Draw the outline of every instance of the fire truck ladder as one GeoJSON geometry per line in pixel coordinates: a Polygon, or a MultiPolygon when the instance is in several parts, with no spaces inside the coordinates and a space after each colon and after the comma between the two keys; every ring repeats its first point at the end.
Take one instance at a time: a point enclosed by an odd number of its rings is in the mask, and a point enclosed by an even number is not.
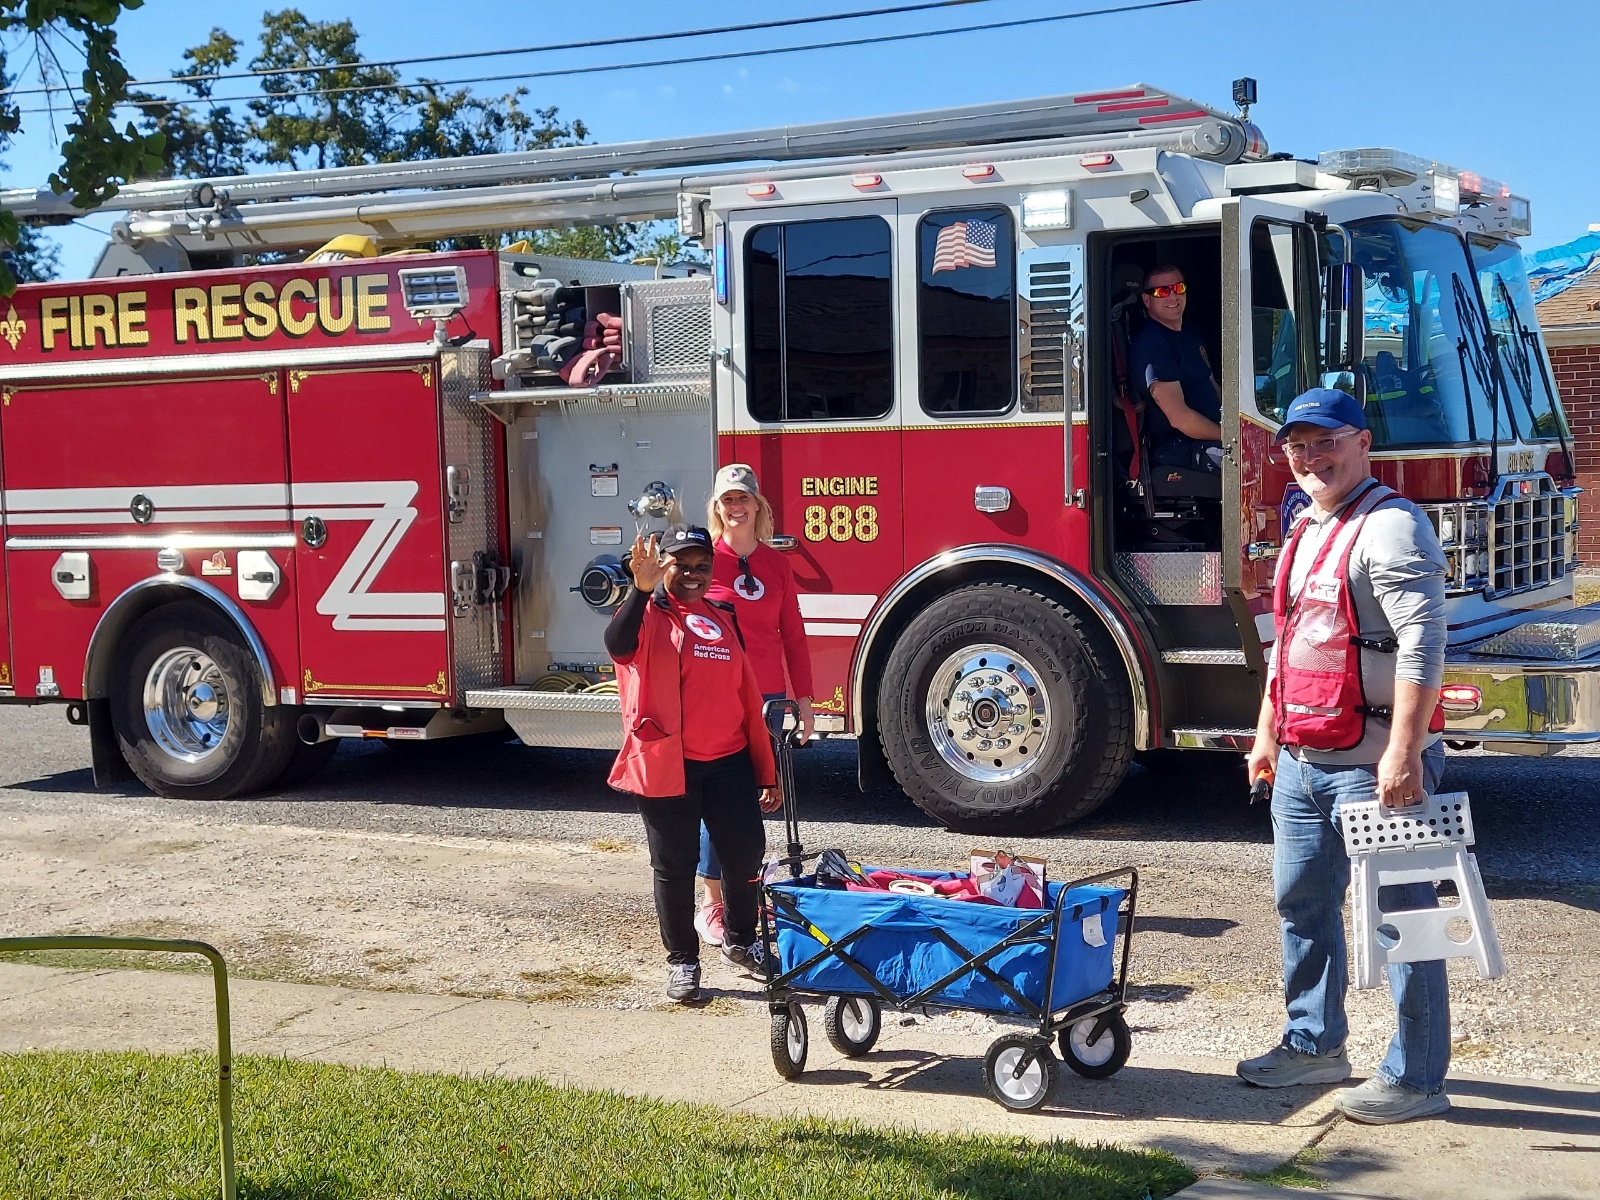
{"type": "Polygon", "coordinates": [[[131,183],[93,211],[43,189],[0,190],[0,206],[31,224],[63,223],[91,211],[125,213],[112,230],[113,239],[132,248],[160,244],[199,254],[250,253],[313,247],[338,234],[361,233],[388,247],[491,230],[658,219],[679,213],[679,196],[755,179],[779,181],[870,166],[892,154],[895,166],[934,166],[981,157],[997,160],[1139,148],[1158,149],[1223,163],[1264,155],[1264,141],[1248,120],[1146,85],[1137,84],[1107,91],[731,133],[306,171],[131,183]]]}

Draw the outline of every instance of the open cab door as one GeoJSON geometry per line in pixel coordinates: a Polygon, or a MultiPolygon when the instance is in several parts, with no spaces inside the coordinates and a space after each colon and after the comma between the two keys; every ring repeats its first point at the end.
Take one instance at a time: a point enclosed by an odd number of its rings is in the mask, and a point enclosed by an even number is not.
{"type": "Polygon", "coordinates": [[[1290,523],[1308,502],[1283,463],[1274,463],[1269,453],[1284,410],[1295,396],[1319,383],[1321,290],[1315,230],[1302,209],[1251,197],[1226,200],[1222,207],[1223,327],[1223,467],[1222,566],[1224,593],[1237,623],[1246,665],[1265,685],[1264,647],[1272,641],[1271,588],[1278,555],[1290,523]]]}

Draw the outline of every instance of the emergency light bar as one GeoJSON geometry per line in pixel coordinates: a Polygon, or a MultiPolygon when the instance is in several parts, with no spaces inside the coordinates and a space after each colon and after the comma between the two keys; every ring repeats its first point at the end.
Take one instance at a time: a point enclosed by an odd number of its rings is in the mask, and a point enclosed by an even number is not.
{"type": "Polygon", "coordinates": [[[1484,223],[1517,236],[1531,235],[1531,203],[1525,198],[1512,195],[1506,184],[1393,148],[1370,147],[1324,152],[1317,159],[1318,170],[1403,197],[1412,209],[1453,217],[1461,214],[1462,208],[1491,210],[1484,223]]]}

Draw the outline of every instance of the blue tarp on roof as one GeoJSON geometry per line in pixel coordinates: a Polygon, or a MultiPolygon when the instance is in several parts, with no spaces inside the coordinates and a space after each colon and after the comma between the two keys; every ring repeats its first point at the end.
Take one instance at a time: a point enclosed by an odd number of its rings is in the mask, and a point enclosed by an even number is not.
{"type": "Polygon", "coordinates": [[[1524,254],[1524,261],[1534,293],[1535,302],[1541,302],[1559,294],[1577,282],[1600,262],[1600,232],[1587,234],[1571,242],[1544,250],[1524,254]]]}

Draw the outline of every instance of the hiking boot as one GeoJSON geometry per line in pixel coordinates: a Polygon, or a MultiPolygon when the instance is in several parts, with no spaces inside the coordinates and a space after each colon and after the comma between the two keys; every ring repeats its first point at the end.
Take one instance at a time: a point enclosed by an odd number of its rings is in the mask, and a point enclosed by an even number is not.
{"type": "Polygon", "coordinates": [[[1270,1088],[1343,1082],[1351,1075],[1351,1069],[1343,1048],[1330,1055],[1308,1055],[1287,1045],[1279,1045],[1263,1055],[1237,1063],[1236,1074],[1246,1082],[1257,1086],[1270,1088]]]}
{"type": "Polygon", "coordinates": [[[698,963],[669,964],[666,991],[666,995],[669,1000],[681,1003],[691,1002],[698,997],[701,971],[698,963]]]}
{"type": "Polygon", "coordinates": [[[723,945],[721,955],[723,962],[737,971],[751,978],[765,979],[765,953],[763,945],[759,941],[747,946],[723,945]]]}
{"type": "Polygon", "coordinates": [[[1451,1103],[1443,1087],[1432,1093],[1426,1093],[1374,1076],[1359,1086],[1341,1091],[1336,1097],[1336,1103],[1343,1114],[1353,1121],[1365,1124],[1389,1124],[1445,1113],[1451,1108],[1451,1103]]]}
{"type": "Polygon", "coordinates": [[[724,907],[722,903],[708,903],[697,910],[694,919],[694,926],[702,941],[709,946],[721,946],[725,940],[724,907]]]}

